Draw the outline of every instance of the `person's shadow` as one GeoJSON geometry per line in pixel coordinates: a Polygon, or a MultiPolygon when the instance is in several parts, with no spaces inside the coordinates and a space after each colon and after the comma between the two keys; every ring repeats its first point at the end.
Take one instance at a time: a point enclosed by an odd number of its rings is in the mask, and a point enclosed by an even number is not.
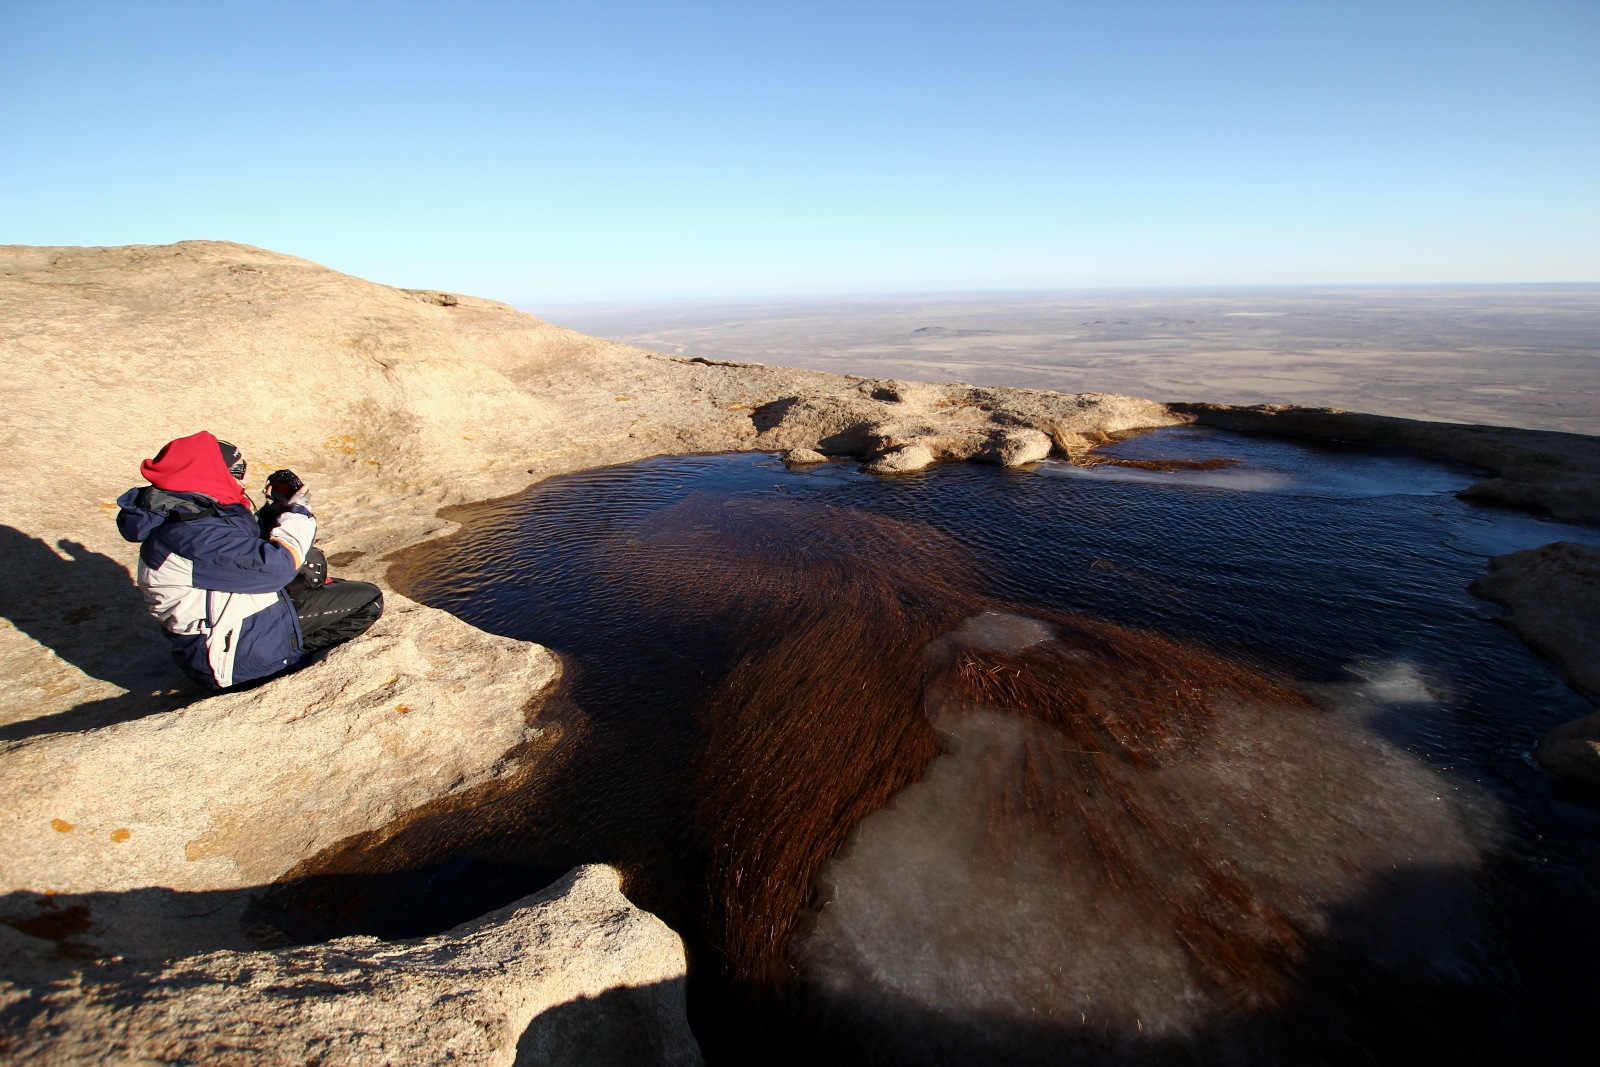
{"type": "MultiPolygon", "coordinates": [[[[0,742],[15,741],[44,734],[88,730],[187,705],[208,693],[181,673],[171,661],[166,640],[146,612],[142,597],[123,565],[72,540],[58,540],[59,552],[44,541],[0,524],[0,614],[16,628],[83,673],[126,690],[123,695],[90,700],[64,710],[0,725],[0,742]]],[[[58,680],[45,678],[41,683],[47,687],[58,680]]]]}

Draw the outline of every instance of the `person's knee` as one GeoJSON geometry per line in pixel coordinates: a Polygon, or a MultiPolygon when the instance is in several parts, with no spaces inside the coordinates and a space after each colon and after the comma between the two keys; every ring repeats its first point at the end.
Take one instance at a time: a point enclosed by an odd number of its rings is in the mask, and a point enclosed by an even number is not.
{"type": "Polygon", "coordinates": [[[382,592],[375,586],[371,586],[372,595],[346,617],[339,625],[341,630],[339,642],[346,642],[367,632],[382,616],[384,608],[382,592]]]}
{"type": "Polygon", "coordinates": [[[382,616],[384,609],[383,591],[370,583],[351,583],[366,586],[371,594],[350,614],[366,619],[368,627],[382,616]]]}
{"type": "Polygon", "coordinates": [[[303,649],[308,653],[314,653],[351,640],[366,632],[381,617],[384,608],[382,590],[370,583],[336,579],[306,598],[301,611],[303,649]]]}
{"type": "Polygon", "coordinates": [[[384,605],[381,592],[369,602],[352,615],[353,628],[355,632],[352,636],[364,633],[377,623],[384,611],[384,605]]]}

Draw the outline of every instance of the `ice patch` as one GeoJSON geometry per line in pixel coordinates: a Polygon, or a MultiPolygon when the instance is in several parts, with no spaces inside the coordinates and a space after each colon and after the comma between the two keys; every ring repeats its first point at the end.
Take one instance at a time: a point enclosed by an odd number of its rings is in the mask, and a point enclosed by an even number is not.
{"type": "Polygon", "coordinates": [[[1490,557],[1539,547],[1557,541],[1569,541],[1600,546],[1600,528],[1550,521],[1538,517],[1499,510],[1484,510],[1453,519],[1443,542],[1448,547],[1469,554],[1490,557]]]}
{"type": "Polygon", "coordinates": [[[1043,473],[1064,477],[1100,481],[1211,488],[1243,492],[1281,492],[1292,486],[1292,479],[1283,473],[1229,469],[1202,471],[1159,471],[1112,465],[1080,466],[1060,461],[1042,461],[1038,469],[1043,473]]]}
{"type": "Polygon", "coordinates": [[[986,650],[1016,653],[1053,638],[1053,632],[1048,625],[1036,619],[997,611],[987,611],[966,619],[952,635],[957,642],[968,647],[986,650]]]}
{"type": "Polygon", "coordinates": [[[1361,680],[1354,688],[1354,694],[1363,701],[1385,705],[1425,705],[1439,702],[1442,695],[1415,664],[1404,660],[1392,660],[1375,663],[1358,663],[1346,669],[1361,680]]]}
{"type": "Polygon", "coordinates": [[[1108,464],[1081,466],[1058,460],[1041,462],[1039,470],[1052,475],[1086,480],[1219,489],[1232,491],[1334,498],[1366,498],[1388,496],[1425,496],[1458,491],[1469,482],[1448,470],[1441,471],[1415,464],[1408,465],[1379,458],[1362,457],[1363,463],[1341,469],[1331,464],[1322,467],[1288,470],[1231,467],[1213,470],[1162,471],[1108,464]]]}
{"type": "Polygon", "coordinates": [[[1417,708],[1444,703],[1448,698],[1449,686],[1447,680],[1426,673],[1415,663],[1402,659],[1362,660],[1344,667],[1351,680],[1310,686],[1323,706],[1357,719],[1391,708],[1417,708]]]}

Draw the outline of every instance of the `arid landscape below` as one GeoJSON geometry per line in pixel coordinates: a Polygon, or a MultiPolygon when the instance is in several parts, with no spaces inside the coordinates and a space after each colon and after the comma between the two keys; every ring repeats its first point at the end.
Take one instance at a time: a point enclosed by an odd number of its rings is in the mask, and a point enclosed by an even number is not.
{"type": "Polygon", "coordinates": [[[1280,403],[1333,407],[1392,416],[1600,434],[1600,285],[1530,285],[1499,287],[1286,288],[894,296],[715,303],[685,303],[529,309],[544,318],[584,333],[687,357],[750,361],[868,376],[960,381],[1072,392],[1095,390],[1159,399],[1238,404],[1280,403]]]}

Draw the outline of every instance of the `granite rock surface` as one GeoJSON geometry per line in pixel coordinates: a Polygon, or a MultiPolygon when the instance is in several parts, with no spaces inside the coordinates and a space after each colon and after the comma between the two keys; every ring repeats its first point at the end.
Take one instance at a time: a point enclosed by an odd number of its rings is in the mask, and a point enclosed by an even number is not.
{"type": "Polygon", "coordinates": [[[515,1064],[664,1065],[691,1067],[702,1060],[684,1017],[685,954],[680,939],[658,919],[633,907],[621,893],[615,869],[588,865],[576,869],[551,887],[435,937],[398,943],[359,936],[277,951],[217,951],[154,963],[117,958],[69,967],[39,939],[0,925],[0,948],[10,962],[0,980],[0,1048],[8,1062],[49,1064],[334,1063],[353,1065],[515,1064]]]}

